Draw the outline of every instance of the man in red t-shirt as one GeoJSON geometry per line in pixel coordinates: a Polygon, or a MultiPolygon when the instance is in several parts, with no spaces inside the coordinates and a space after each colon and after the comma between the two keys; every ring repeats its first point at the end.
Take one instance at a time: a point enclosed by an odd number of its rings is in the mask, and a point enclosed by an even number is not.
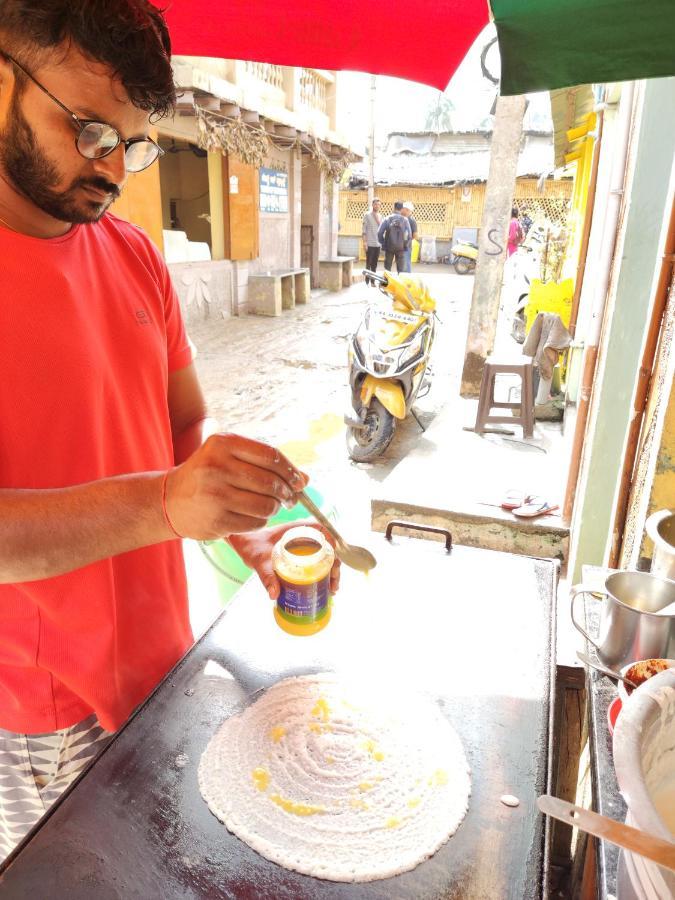
{"type": "Polygon", "coordinates": [[[308,480],[277,449],[236,435],[214,434],[204,441],[206,414],[176,296],[162,257],[141,230],[105,212],[123,188],[128,173],[148,168],[162,151],[148,136],[150,118],[170,112],[175,100],[168,35],[161,14],[146,0],[109,0],[93,10],[84,0],[0,0],[0,340],[0,778],[0,858],[11,849],[192,644],[180,537],[209,540],[226,536],[275,598],[279,588],[269,553],[281,530],[262,527],[308,480]]]}

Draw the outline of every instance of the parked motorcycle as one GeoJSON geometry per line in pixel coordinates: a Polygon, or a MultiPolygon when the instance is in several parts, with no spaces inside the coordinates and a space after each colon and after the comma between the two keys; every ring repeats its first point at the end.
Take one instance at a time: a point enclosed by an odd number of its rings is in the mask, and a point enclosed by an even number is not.
{"type": "Polygon", "coordinates": [[[414,401],[427,393],[430,388],[429,357],[435,333],[435,302],[425,285],[415,276],[385,272],[383,277],[364,269],[364,275],[378,286],[385,298],[368,306],[358,328],[352,337],[349,348],[349,373],[353,411],[346,415],[348,453],[357,462],[369,461],[380,455],[389,445],[394,435],[396,421],[415,414],[412,408],[414,401]]]}
{"type": "Polygon", "coordinates": [[[452,263],[457,274],[461,275],[466,274],[475,270],[478,253],[478,248],[477,244],[467,241],[460,241],[451,247],[452,263]]]}

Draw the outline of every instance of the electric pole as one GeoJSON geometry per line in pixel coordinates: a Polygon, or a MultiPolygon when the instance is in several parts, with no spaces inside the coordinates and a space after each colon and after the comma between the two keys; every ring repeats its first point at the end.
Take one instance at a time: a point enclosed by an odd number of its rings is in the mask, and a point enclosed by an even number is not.
{"type": "Polygon", "coordinates": [[[368,210],[372,210],[372,203],[374,196],[374,188],[375,184],[374,177],[375,132],[375,118],[376,102],[377,76],[372,74],[370,84],[369,119],[369,167],[368,190],[368,210]]]}
{"type": "Polygon", "coordinates": [[[496,104],[494,127],[491,144],[491,153],[484,207],[479,238],[479,247],[470,314],[460,394],[466,398],[479,396],[484,363],[494,346],[499,309],[509,227],[514,196],[526,100],[524,96],[500,97],[496,104]]]}

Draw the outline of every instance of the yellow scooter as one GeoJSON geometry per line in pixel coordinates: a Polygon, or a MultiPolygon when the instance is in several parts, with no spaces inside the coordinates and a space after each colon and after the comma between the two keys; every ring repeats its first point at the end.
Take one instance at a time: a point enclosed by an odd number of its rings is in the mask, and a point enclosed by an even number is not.
{"type": "Polygon", "coordinates": [[[474,243],[467,241],[459,241],[451,247],[451,260],[456,273],[460,275],[466,274],[475,270],[478,256],[478,246],[474,243]]]}
{"type": "Polygon", "coordinates": [[[348,453],[356,462],[364,462],[376,458],[388,447],[394,435],[396,420],[402,420],[410,413],[417,419],[412,406],[417,398],[426,394],[430,388],[430,374],[427,369],[435,332],[435,302],[424,283],[416,276],[386,272],[383,277],[364,269],[364,276],[377,284],[384,297],[380,302],[368,306],[359,327],[352,337],[349,348],[350,383],[353,411],[346,415],[348,453]]]}

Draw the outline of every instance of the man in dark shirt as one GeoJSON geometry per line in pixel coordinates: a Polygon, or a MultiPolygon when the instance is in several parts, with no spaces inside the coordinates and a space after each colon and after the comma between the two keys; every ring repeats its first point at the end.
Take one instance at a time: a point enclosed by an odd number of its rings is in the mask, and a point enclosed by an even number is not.
{"type": "Polygon", "coordinates": [[[408,220],[402,213],[403,203],[397,200],[394,205],[394,213],[386,218],[379,227],[378,238],[385,251],[384,269],[392,272],[392,264],[395,257],[398,274],[406,271],[406,250],[411,245],[412,234],[408,220]]]}

